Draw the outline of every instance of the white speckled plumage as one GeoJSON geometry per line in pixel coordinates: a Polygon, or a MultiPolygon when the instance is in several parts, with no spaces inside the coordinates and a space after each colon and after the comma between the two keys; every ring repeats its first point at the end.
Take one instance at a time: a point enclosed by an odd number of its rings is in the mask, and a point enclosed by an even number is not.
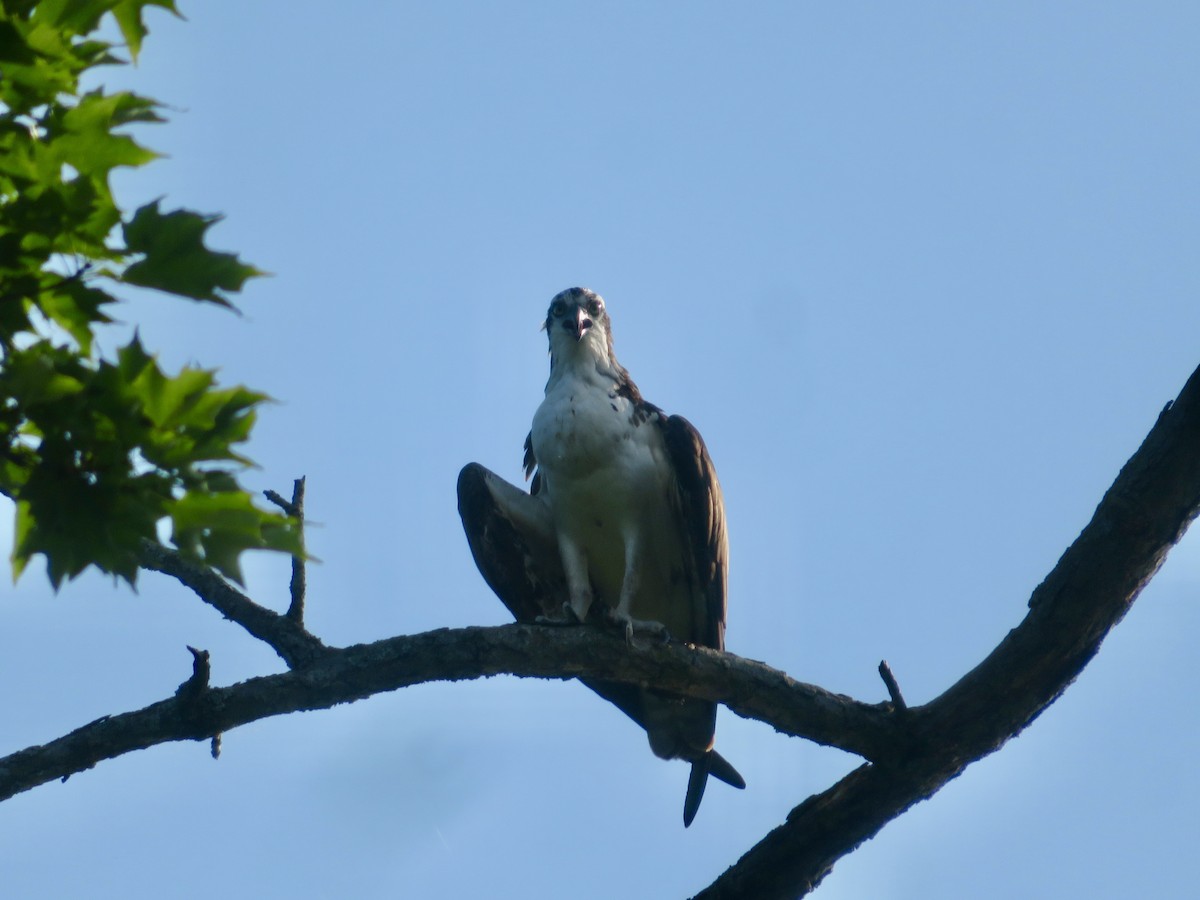
{"type": "Polygon", "coordinates": [[[534,416],[531,440],[542,481],[540,494],[552,510],[569,587],[571,608],[581,622],[587,617],[595,592],[616,616],[641,622],[657,622],[682,639],[694,640],[692,600],[679,563],[683,550],[674,497],[675,486],[655,412],[646,413],[633,399],[620,393],[620,375],[595,354],[604,347],[598,327],[594,336],[584,335],[577,344],[571,334],[551,335],[566,347],[561,348],[542,403],[534,416]]]}

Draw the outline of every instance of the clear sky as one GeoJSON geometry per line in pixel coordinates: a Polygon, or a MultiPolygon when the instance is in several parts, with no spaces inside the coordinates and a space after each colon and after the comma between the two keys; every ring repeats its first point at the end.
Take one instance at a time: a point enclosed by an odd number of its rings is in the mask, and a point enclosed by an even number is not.
{"type": "MultiPolygon", "coordinates": [[[[650,401],[692,419],[706,439],[725,487],[732,555],[728,649],[870,703],[887,696],[874,669],[886,657],[911,703],[929,701],[974,665],[1022,618],[1028,595],[1083,526],[1121,466],[1200,360],[1200,5],[1181,2],[1103,3],[245,3],[180,1],[189,22],[153,14],[141,64],[110,77],[171,104],[170,123],[142,133],[170,158],[119,179],[126,208],[154,198],[228,216],[211,240],[276,274],[248,289],[240,317],[155,296],[128,303],[103,346],[113,349],[134,325],[170,366],[196,361],[273,395],[249,452],[262,466],[249,483],[282,491],[308,475],[311,627],[338,645],[428,629],[508,620],[472,565],[455,510],[455,474],[472,459],[519,481],[522,444],[544,385],[548,358],[539,325],[553,293],[579,283],[606,296],[620,357],[650,401]]],[[[823,790],[856,762],[722,712],[716,742],[749,782],[743,793],[712,783],[692,829],[680,825],[687,766],[660,762],[624,717],[578,685],[498,678],[466,684],[420,686],[348,707],[262,722],[227,734],[219,762],[194,742],[140,752],[0,804],[0,879],[5,897],[685,897],[705,886],[809,794],[823,790]]],[[[1194,897],[1200,727],[1193,699],[1200,535],[1182,543],[1079,681],[1026,732],[837,864],[818,898],[1194,897]]],[[[190,671],[186,644],[210,649],[218,684],[280,669],[275,656],[168,579],[147,573],[137,594],[88,576],[52,595],[36,566],[0,602],[0,712],[4,754],[169,695],[190,671]]],[[[286,603],[286,562],[258,555],[247,564],[251,594],[278,607],[286,603]]],[[[11,508],[0,509],[0,542],[11,542],[11,508]]]]}

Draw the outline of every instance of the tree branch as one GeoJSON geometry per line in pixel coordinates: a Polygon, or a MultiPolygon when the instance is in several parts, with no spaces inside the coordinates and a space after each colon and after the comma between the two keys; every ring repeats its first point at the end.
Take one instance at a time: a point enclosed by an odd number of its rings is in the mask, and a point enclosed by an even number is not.
{"type": "Polygon", "coordinates": [[[861,766],[830,789],[805,801],[780,825],[698,896],[706,899],[754,896],[765,900],[805,895],[832,869],[832,864],[913,804],[932,795],[974,761],[994,751],[1026,727],[1067,688],[1097,651],[1106,634],[1120,621],[1200,510],[1200,369],[1195,370],[1174,403],[1168,405],[1139,449],[1123,468],[1087,526],[1032,595],[1027,616],[986,659],[930,704],[908,710],[905,719],[916,751],[886,764],[861,766]]]}
{"type": "Polygon", "coordinates": [[[884,660],[879,663],[878,670],[880,675],[885,684],[891,698],[894,709],[897,713],[904,713],[907,709],[907,704],[903,697],[896,679],[887,661],[884,660]]]}
{"type": "Polygon", "coordinates": [[[905,745],[890,716],[882,707],[868,705],[797,682],[763,664],[705,648],[693,649],[680,645],[631,648],[619,637],[588,627],[568,629],[514,624],[488,628],[443,629],[339,649],[326,648],[309,664],[281,674],[254,678],[226,688],[207,688],[195,673],[173,697],[136,711],[104,717],[45,745],[31,747],[0,759],[0,800],[54,779],[62,779],[115,756],[171,741],[204,739],[269,716],[328,707],[428,681],[456,681],[500,674],[563,679],[584,677],[648,685],[728,704],[739,715],[769,722],[781,731],[856,752],[882,756],[905,745]]]}
{"type": "Polygon", "coordinates": [[[148,540],[142,542],[139,562],[142,567],[171,576],[194,591],[202,600],[216,609],[226,618],[239,624],[252,635],[271,646],[291,669],[312,661],[329,650],[323,643],[292,618],[278,614],[256,603],[234,588],[214,570],[185,559],[177,552],[148,540]]]}
{"type": "MultiPolygon", "coordinates": [[[[290,603],[285,617],[298,625],[303,625],[306,590],[306,557],[302,554],[292,557],[292,573],[289,585],[290,603]]],[[[295,519],[298,524],[301,547],[304,548],[304,499],[306,478],[302,476],[294,481],[292,498],[289,502],[272,489],[264,492],[265,497],[276,505],[288,516],[295,519]]]]}

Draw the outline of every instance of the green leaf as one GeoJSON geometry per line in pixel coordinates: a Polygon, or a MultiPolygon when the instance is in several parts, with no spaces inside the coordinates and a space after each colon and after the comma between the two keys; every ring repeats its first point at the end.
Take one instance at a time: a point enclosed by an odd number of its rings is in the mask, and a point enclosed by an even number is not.
{"type": "Polygon", "coordinates": [[[0,284],[0,335],[9,336],[28,331],[33,327],[29,317],[29,304],[23,301],[35,295],[38,289],[38,278],[31,276],[19,276],[14,278],[5,278],[0,284]]]}
{"type": "Polygon", "coordinates": [[[10,21],[0,21],[0,62],[27,65],[33,64],[37,58],[34,52],[26,42],[22,32],[10,21]]]}
{"type": "Polygon", "coordinates": [[[25,408],[58,401],[82,393],[85,385],[74,374],[63,371],[64,367],[57,364],[62,358],[38,344],[28,348],[10,353],[3,371],[2,387],[6,395],[19,401],[25,408]]]}
{"type": "Polygon", "coordinates": [[[104,291],[87,286],[79,278],[64,282],[51,290],[43,291],[38,298],[38,306],[48,318],[66,331],[75,341],[84,356],[89,356],[92,348],[93,328],[96,324],[109,323],[113,320],[100,310],[101,305],[115,303],[115,298],[104,291]]]}
{"type": "Polygon", "coordinates": [[[256,507],[248,492],[238,491],[205,495],[187,495],[175,503],[171,511],[173,543],[186,555],[206,563],[238,583],[243,583],[239,555],[249,549],[271,549],[303,555],[296,523],[279,514],[267,512],[256,507]]]}
{"type": "Polygon", "coordinates": [[[66,36],[85,34],[95,30],[102,15],[113,6],[115,0],[41,0],[35,8],[33,19],[37,23],[45,25],[66,36]]]}
{"type": "Polygon", "coordinates": [[[121,93],[106,96],[99,90],[83,96],[77,105],[66,112],[61,121],[62,133],[51,133],[50,139],[57,158],[85,176],[104,176],[117,166],[137,167],[156,159],[160,155],[141,146],[129,136],[111,133],[112,128],[130,121],[146,121],[154,109],[153,101],[121,93]]]}
{"type": "Polygon", "coordinates": [[[188,210],[177,210],[164,215],[159,212],[157,200],[138,209],[132,220],[124,226],[124,236],[129,253],[144,254],[144,258],[128,267],[121,278],[126,283],[151,288],[232,308],[231,304],[222,292],[238,292],[247,279],[266,274],[242,262],[234,254],[211,251],[204,244],[205,233],[222,217],[201,215],[188,210]]]}
{"type": "Polygon", "coordinates": [[[44,554],[51,583],[57,589],[65,579],[75,578],[91,564],[134,583],[138,571],[137,554],[142,539],[156,540],[156,522],[166,513],[167,501],[161,480],[153,476],[101,479],[86,470],[81,458],[66,441],[43,442],[40,460],[21,489],[18,497],[17,532],[12,558],[14,571],[19,574],[35,554],[44,554]]]}
{"type": "Polygon", "coordinates": [[[135,331],[134,336],[128,344],[118,350],[118,369],[123,379],[128,382],[132,382],[147,366],[153,366],[155,362],[154,357],[147,353],[141,343],[139,334],[135,331]]]}
{"type": "Polygon", "coordinates": [[[213,372],[193,368],[185,369],[176,377],[168,378],[154,365],[146,369],[135,383],[144,402],[143,410],[158,428],[173,428],[182,423],[186,410],[198,403],[214,382],[213,372]]]}
{"type": "Polygon", "coordinates": [[[143,39],[149,33],[142,20],[142,11],[144,6],[155,6],[163,8],[182,18],[175,6],[174,0],[123,0],[115,4],[112,11],[124,37],[132,58],[136,61],[143,39]]]}
{"type": "Polygon", "coordinates": [[[34,528],[34,522],[29,501],[16,503],[14,530],[14,547],[10,557],[13,573],[13,580],[15,584],[23,573],[32,555],[31,553],[23,552],[22,548],[28,548],[31,542],[30,535],[34,528]]]}
{"type": "MultiPolygon", "coordinates": [[[[265,395],[240,386],[218,389],[214,371],[191,367],[185,368],[177,375],[169,376],[161,371],[153,357],[147,354],[136,336],[129,344],[118,351],[117,375],[123,382],[129,399],[153,428],[142,440],[140,450],[148,462],[166,469],[187,472],[197,462],[230,461],[249,466],[252,462],[232,450],[232,446],[248,439],[255,417],[255,408],[270,399],[265,395]]],[[[114,393],[114,385],[105,389],[114,393]]]]}

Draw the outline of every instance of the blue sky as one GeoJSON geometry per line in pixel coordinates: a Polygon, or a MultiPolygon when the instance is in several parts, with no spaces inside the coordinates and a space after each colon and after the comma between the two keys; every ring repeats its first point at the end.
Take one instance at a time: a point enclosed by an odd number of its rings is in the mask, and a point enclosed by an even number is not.
{"type": "MultiPolygon", "coordinates": [[[[244,294],[241,318],[155,296],[132,300],[103,345],[114,348],[134,325],[170,366],[196,361],[275,396],[251,444],[251,485],[287,491],[294,476],[308,475],[311,628],[338,645],[443,626],[504,623],[507,614],[474,571],[455,511],[454,477],[472,459],[518,481],[522,444],[545,381],[544,306],[558,289],[583,283],[607,298],[620,357],[650,401],[692,419],[707,440],[725,488],[732,551],[728,649],[867,702],[886,697],[874,667],[886,657],[911,703],[929,701],[979,661],[1022,617],[1028,595],[1087,521],[1106,487],[1200,359],[1200,82],[1194,47],[1200,8],[1186,3],[829,4],[599,3],[255,4],[183,2],[187,23],[156,15],[139,66],[108,78],[169,103],[171,122],[142,136],[170,157],[118,181],[127,208],[154,198],[228,216],[211,239],[274,273],[244,294]]],[[[227,734],[219,762],[199,743],[153,748],[0,803],[0,876],[7,896],[260,897],[685,897],[706,885],[808,795],[824,789],[856,762],[722,713],[717,745],[748,780],[744,793],[713,783],[692,829],[679,823],[688,768],[655,760],[640,732],[580,686],[501,678],[467,684],[421,686],[351,706],[263,722],[227,734]]],[[[1192,702],[1200,539],[1185,539],[1076,684],[1025,733],[838,863],[818,898],[1191,897],[1200,728],[1192,702]]],[[[34,568],[0,604],[0,702],[6,753],[169,695],[190,670],[186,644],[210,649],[219,684],[280,668],[273,655],[166,578],[146,574],[137,595],[89,576],[52,595],[34,568]]],[[[253,596],[285,605],[287,562],[259,556],[246,561],[253,596]]],[[[9,508],[0,509],[0,542],[12,540],[9,508]]]]}

